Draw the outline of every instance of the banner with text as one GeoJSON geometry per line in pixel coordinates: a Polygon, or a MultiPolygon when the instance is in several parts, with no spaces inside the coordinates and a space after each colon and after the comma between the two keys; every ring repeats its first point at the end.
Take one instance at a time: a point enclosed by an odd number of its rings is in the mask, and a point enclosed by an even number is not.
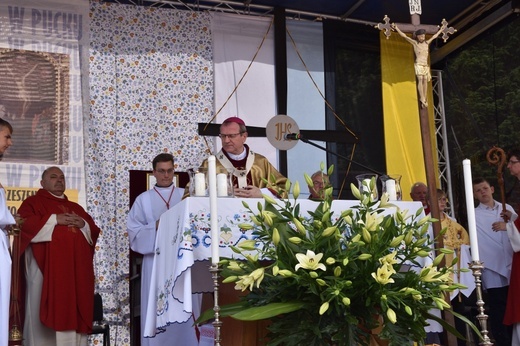
{"type": "Polygon", "coordinates": [[[83,122],[85,110],[82,100],[88,99],[88,88],[83,87],[82,76],[88,77],[88,65],[82,57],[88,54],[88,42],[89,2],[81,0],[52,0],[48,1],[4,0],[0,5],[0,117],[10,122],[13,127],[13,145],[7,149],[0,164],[0,182],[7,188],[8,204],[15,211],[21,202],[20,198],[30,195],[39,188],[42,172],[50,166],[59,166],[63,171],[66,178],[67,188],[76,191],[76,197],[71,199],[76,200],[85,207],[84,149],[83,122]]]}

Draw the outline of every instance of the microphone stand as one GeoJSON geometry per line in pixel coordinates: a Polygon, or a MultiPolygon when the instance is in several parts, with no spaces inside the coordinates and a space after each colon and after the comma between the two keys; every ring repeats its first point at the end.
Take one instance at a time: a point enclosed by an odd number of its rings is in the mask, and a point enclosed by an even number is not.
{"type": "Polygon", "coordinates": [[[312,142],[311,141],[301,137],[297,138],[303,142],[308,144],[325,151],[326,152],[336,156],[349,162],[365,169],[371,172],[372,173],[377,174],[380,176],[386,176],[386,174],[382,173],[362,164],[340,154],[334,152],[324,147],[312,142]]]}

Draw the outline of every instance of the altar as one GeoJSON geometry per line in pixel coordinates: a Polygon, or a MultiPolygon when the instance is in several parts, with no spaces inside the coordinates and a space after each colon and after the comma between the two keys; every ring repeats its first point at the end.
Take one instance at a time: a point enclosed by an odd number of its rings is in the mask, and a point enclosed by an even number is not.
{"type": "MultiPolygon", "coordinates": [[[[189,197],[178,204],[161,216],[156,238],[156,248],[150,287],[150,291],[145,329],[145,337],[152,337],[168,324],[185,322],[193,315],[192,293],[213,292],[213,285],[209,269],[211,253],[210,209],[208,197],[189,197]]],[[[239,228],[240,224],[246,223],[253,224],[249,219],[249,213],[243,203],[247,203],[254,212],[258,212],[258,205],[264,206],[264,199],[218,198],[218,208],[220,235],[219,240],[220,257],[237,258],[237,254],[232,251],[230,247],[236,245],[243,240],[252,239],[252,232],[239,228]]],[[[338,218],[342,211],[351,208],[359,202],[352,200],[337,200],[332,203],[331,209],[338,218]]],[[[420,202],[404,202],[400,201],[392,203],[402,210],[408,210],[410,214],[414,214],[422,206],[420,202]]],[[[298,200],[302,214],[315,210],[319,203],[309,200],[298,200]]],[[[395,213],[395,207],[385,209],[384,213],[395,213]]],[[[466,263],[462,261],[463,267],[467,267],[466,263]]],[[[463,259],[468,257],[464,254],[463,259]]]]}

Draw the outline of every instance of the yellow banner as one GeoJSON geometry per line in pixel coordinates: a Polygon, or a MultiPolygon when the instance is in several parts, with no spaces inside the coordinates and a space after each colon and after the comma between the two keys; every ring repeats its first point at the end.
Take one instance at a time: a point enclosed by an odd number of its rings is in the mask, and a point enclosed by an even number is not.
{"type": "MultiPolygon", "coordinates": [[[[414,62],[415,58],[412,46],[397,34],[391,35],[388,39],[381,33],[380,38],[384,125],[387,174],[402,174],[401,186],[404,200],[411,200],[409,193],[413,184],[420,181],[426,183],[426,176],[421,134],[414,62]]],[[[435,130],[433,114],[433,98],[430,86],[428,94],[430,129],[432,140],[432,147],[434,155],[434,167],[437,167],[435,130]]]]}
{"type": "MultiPolygon", "coordinates": [[[[35,194],[40,188],[30,188],[4,187],[6,192],[7,206],[10,211],[12,215],[16,215],[19,207],[26,198],[35,194]]],[[[65,191],[65,194],[70,201],[78,202],[78,190],[74,189],[69,189],[65,191]]]]}

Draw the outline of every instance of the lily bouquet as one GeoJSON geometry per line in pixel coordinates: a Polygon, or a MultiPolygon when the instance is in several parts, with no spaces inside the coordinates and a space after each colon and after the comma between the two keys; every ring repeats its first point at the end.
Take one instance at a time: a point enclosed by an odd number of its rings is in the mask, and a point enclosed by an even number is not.
{"type": "MultiPolygon", "coordinates": [[[[430,224],[436,220],[424,215],[421,209],[412,214],[389,203],[387,194],[383,194],[380,201],[372,201],[370,191],[376,187],[374,179],[360,190],[351,184],[353,195],[360,201],[357,206],[337,214],[331,211],[332,187],[326,188],[323,201],[318,204],[315,210],[307,211],[301,210],[297,200],[300,188],[297,181],[292,188],[294,200],[276,200],[264,195],[265,205],[258,204],[256,214],[245,201],[243,206],[249,211],[252,223],[239,225],[244,229],[252,230],[254,238],[240,243],[232,249],[240,255],[241,260],[230,258],[221,260],[223,283],[235,283],[235,289],[246,292],[239,303],[222,307],[221,313],[242,320],[270,319],[268,345],[368,345],[374,329],[378,328],[378,338],[393,344],[408,344],[413,341],[423,342],[428,318],[436,319],[452,332],[457,333],[443,321],[430,314],[432,309],[449,309],[450,305],[445,300],[445,294],[465,286],[453,283],[450,274],[454,272],[455,261],[439,268],[444,255],[453,251],[446,249],[438,249],[439,255],[431,259],[433,239],[428,235],[430,224]],[[386,215],[383,210],[391,208],[394,212],[386,215]]],[[[310,177],[305,173],[306,182],[312,185],[310,177]]]]}

